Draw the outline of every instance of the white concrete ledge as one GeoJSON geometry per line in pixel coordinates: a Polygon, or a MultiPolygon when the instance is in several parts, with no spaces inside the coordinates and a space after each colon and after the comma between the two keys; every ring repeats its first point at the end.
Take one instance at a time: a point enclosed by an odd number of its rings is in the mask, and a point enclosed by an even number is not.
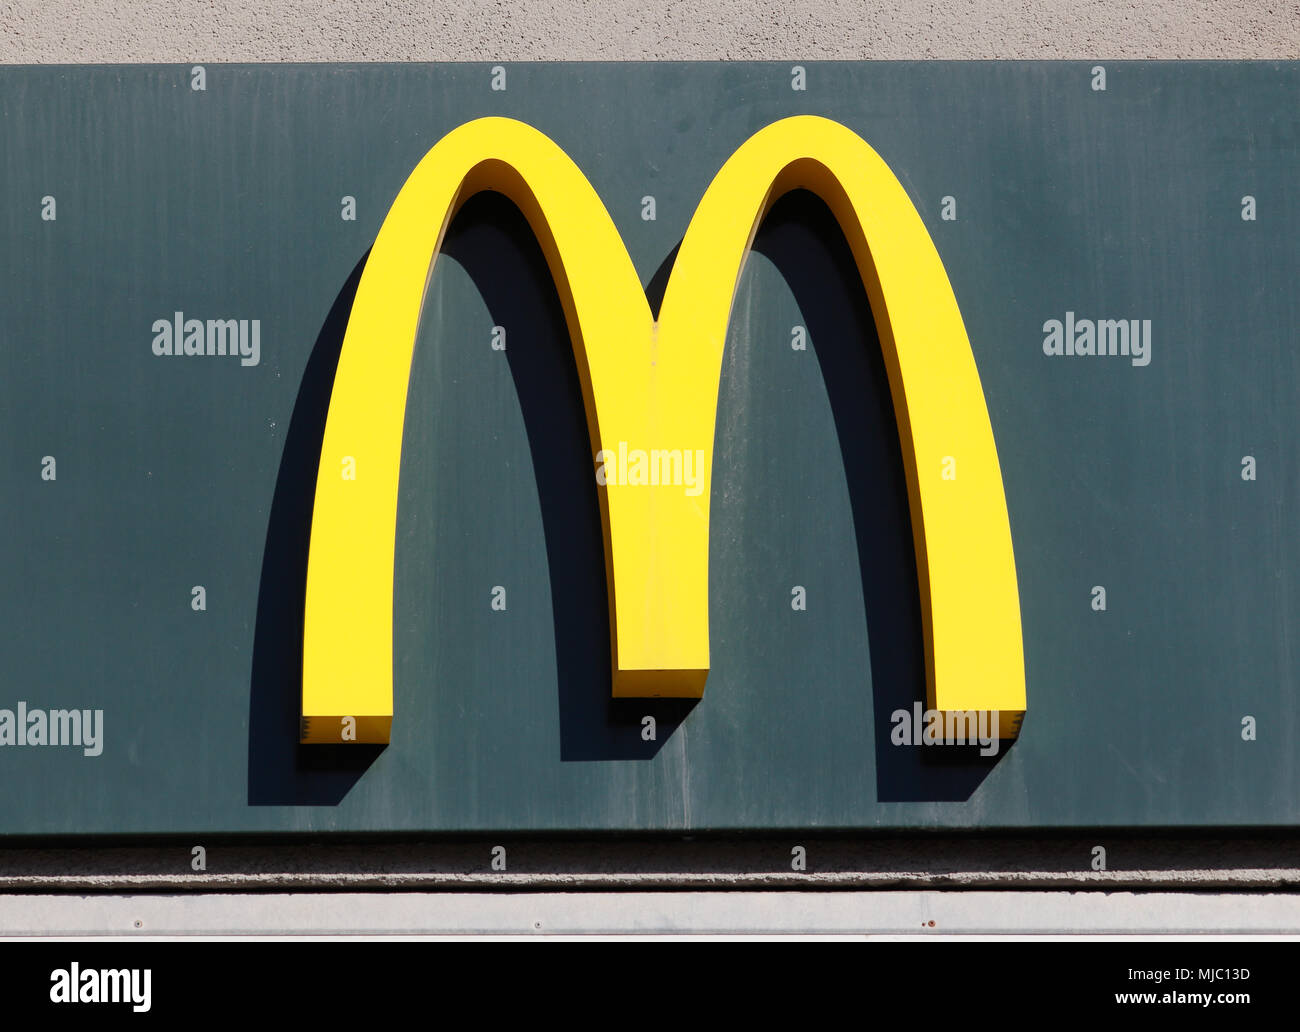
{"type": "Polygon", "coordinates": [[[138,937],[257,935],[725,935],[805,934],[914,936],[1051,935],[1069,932],[1096,935],[1293,935],[1300,931],[1300,896],[1223,894],[1012,892],[830,892],[552,893],[242,894],[167,896],[0,896],[0,936],[138,937]]]}

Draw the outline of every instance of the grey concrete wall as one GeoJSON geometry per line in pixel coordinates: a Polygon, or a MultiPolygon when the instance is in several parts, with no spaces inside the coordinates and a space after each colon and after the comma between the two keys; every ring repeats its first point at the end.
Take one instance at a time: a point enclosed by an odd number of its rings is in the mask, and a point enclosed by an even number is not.
{"type": "Polygon", "coordinates": [[[289,0],[259,5],[203,0],[12,0],[0,4],[0,63],[83,63],[203,61],[253,62],[322,61],[940,59],[1294,59],[1300,56],[1300,4],[1292,0],[1152,0],[1144,3],[1121,0],[655,0],[329,0],[289,0]]]}

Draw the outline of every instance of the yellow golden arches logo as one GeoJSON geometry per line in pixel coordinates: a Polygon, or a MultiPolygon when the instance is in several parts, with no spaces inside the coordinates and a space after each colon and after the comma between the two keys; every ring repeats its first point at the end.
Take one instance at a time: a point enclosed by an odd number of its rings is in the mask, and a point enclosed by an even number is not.
{"type": "Polygon", "coordinates": [[[489,116],[448,133],[419,161],[384,220],[359,283],[339,360],[323,441],[311,529],[305,611],[301,737],[304,742],[388,742],[393,714],[392,625],[395,542],[402,435],[411,362],[427,282],[447,226],[463,201],[484,189],[502,192],[520,208],[542,246],[567,317],[594,451],[617,454],[620,447],[703,456],[696,491],[613,478],[599,491],[610,602],[614,696],[700,697],[709,671],[708,592],[709,505],[715,423],[724,345],[734,292],[755,231],[772,203],[790,189],[809,188],[831,208],[851,247],[877,323],[900,432],[917,560],[927,667],[927,696],[932,710],[997,712],[1002,737],[1015,737],[1026,706],[1019,596],[1000,466],[976,365],[946,271],[914,206],[886,163],[853,131],[819,116],[778,120],[748,139],[720,169],[688,224],[656,323],[633,264],[605,207],[578,167],[547,136],[516,120],[489,116]]]}

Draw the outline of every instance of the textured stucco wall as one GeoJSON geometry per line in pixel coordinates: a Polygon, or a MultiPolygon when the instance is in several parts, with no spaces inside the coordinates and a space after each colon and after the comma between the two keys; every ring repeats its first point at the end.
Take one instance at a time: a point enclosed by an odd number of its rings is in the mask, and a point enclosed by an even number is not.
{"type": "Polygon", "coordinates": [[[1300,4],[1293,0],[1247,0],[1239,4],[1206,0],[1158,0],[1142,3],[1119,0],[804,0],[453,0],[287,0],[273,4],[240,4],[193,0],[23,0],[0,3],[0,63],[82,63],[202,61],[325,61],[943,59],[1294,59],[1300,56],[1300,4]]]}

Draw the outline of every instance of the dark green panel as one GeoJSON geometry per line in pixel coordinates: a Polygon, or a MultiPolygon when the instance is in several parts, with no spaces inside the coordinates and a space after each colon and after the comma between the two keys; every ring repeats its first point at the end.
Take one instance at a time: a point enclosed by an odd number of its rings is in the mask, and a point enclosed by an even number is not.
{"type": "Polygon", "coordinates": [[[1290,443],[1299,410],[1300,63],[1108,63],[1102,92],[1088,63],[811,64],[799,92],[786,65],[509,65],[506,91],[492,91],[489,66],[207,66],[205,91],[192,90],[190,67],[0,67],[0,707],[102,709],[102,754],[69,747],[0,746],[0,834],[216,832],[1292,825],[1300,821],[1295,646],[1300,610],[1300,468],[1290,443]],[[953,284],[983,381],[1005,480],[1023,609],[1029,710],[1019,742],[992,759],[965,748],[893,746],[890,715],[924,697],[916,569],[897,432],[874,325],[844,240],[821,202],[803,193],[782,199],[761,228],[736,295],[722,379],[713,486],[710,585],[712,667],[705,697],[694,707],[609,701],[609,629],[591,452],[564,318],[541,253],[517,210],[491,194],[472,201],[453,224],[427,291],[406,418],[397,544],[394,735],[386,750],[296,746],[302,596],[316,459],[337,355],[359,272],[388,206],[415,163],[448,130],[481,114],[508,114],[538,127],[574,157],[607,205],[652,299],[660,296],[674,249],[712,175],[747,136],[782,116],[812,112],[845,122],[888,161],[929,228],[953,284]],[[150,325],[180,310],[189,317],[260,320],[260,359],[155,357],[150,325]],[[1045,356],[1043,324],[1069,312],[1088,318],[1151,320],[1151,360],[1045,356]],[[659,718],[658,741],[640,740],[644,714],[659,718]],[[807,612],[791,610],[792,586],[807,588],[807,612]],[[493,586],[507,587],[507,611],[489,608],[493,586]],[[807,327],[809,349],[791,349],[792,326],[807,327]],[[490,348],[492,326],[507,327],[507,351],[490,348]],[[642,196],[656,197],[657,220],[641,220],[642,196]],[[340,218],[343,196],[356,197],[356,221],[340,218]],[[191,609],[193,586],[206,588],[207,610],[191,609]]]}

